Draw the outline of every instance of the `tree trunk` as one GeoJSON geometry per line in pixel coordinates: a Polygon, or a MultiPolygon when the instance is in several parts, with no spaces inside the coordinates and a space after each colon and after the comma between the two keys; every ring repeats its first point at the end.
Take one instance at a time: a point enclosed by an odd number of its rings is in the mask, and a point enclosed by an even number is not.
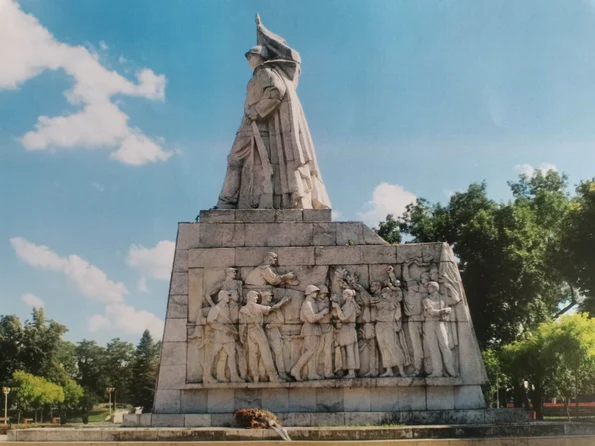
{"type": "Polygon", "coordinates": [[[578,384],[579,380],[578,375],[579,377],[578,370],[577,371],[575,375],[575,414],[577,421],[579,418],[579,401],[578,384]]]}
{"type": "Polygon", "coordinates": [[[536,413],[536,419],[542,422],[544,418],[543,411],[543,391],[541,385],[535,385],[535,389],[533,392],[533,407],[536,413]]]}
{"type": "Polygon", "coordinates": [[[569,396],[565,396],[564,399],[564,404],[565,410],[567,417],[568,421],[572,420],[571,419],[569,407],[569,396]]]}

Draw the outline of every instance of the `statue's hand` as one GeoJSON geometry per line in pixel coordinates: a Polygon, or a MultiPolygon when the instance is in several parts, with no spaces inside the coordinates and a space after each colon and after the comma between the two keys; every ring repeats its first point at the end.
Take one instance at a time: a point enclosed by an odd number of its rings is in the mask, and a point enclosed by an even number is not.
{"type": "Polygon", "coordinates": [[[249,108],[246,112],[246,116],[252,121],[256,120],[258,118],[258,114],[256,110],[253,108],[249,108]]]}

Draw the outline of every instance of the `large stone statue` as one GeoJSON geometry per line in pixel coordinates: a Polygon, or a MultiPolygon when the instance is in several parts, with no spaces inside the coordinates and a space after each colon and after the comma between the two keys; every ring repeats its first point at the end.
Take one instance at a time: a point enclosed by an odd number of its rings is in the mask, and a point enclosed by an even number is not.
{"type": "Polygon", "coordinates": [[[312,139],[296,90],[300,73],[301,58],[297,51],[288,46],[285,40],[266,29],[257,15],[257,45],[246,53],[250,68],[254,70],[252,78],[248,84],[243,118],[228,158],[227,172],[217,207],[223,209],[273,208],[278,209],[320,209],[332,207],[320,174],[312,139]]]}
{"type": "Polygon", "coordinates": [[[248,292],[246,297],[247,301],[246,305],[241,308],[239,320],[240,339],[243,344],[247,346],[248,354],[248,361],[249,369],[253,382],[258,383],[264,376],[259,376],[259,357],[262,362],[270,382],[280,382],[280,378],[275,368],[270,349],[269,343],[263,328],[264,316],[281,308],[289,299],[285,299],[271,307],[263,305],[257,303],[259,296],[257,291],[252,290],[248,292]]]}

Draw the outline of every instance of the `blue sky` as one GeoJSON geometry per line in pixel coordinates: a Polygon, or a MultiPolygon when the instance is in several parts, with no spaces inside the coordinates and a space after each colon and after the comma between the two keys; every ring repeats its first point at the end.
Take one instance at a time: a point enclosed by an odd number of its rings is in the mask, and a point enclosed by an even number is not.
{"type": "Polygon", "coordinates": [[[555,168],[568,174],[572,185],[595,174],[595,2],[589,1],[368,1],[140,1],[0,0],[0,289],[1,313],[28,317],[32,305],[43,301],[48,316],[69,325],[69,340],[88,338],[104,342],[114,336],[136,342],[145,326],[157,334],[164,318],[171,256],[178,221],[192,221],[199,210],[213,207],[222,183],[228,153],[241,118],[245,87],[251,75],[243,55],[255,42],[254,13],[259,12],[265,25],[302,53],[303,66],[298,90],[314,140],[321,169],[337,218],[374,223],[388,212],[399,212],[416,196],[444,202],[450,192],[465,189],[471,182],[487,180],[491,196],[504,200],[509,197],[506,181],[537,168],[555,168]]]}

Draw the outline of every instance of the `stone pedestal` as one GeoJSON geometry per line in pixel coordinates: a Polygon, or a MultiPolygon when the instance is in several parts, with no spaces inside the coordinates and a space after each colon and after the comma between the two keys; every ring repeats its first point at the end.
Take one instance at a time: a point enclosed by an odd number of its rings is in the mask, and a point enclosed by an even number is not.
{"type": "MultiPolygon", "coordinates": [[[[366,420],[377,422],[391,413],[402,418],[409,414],[453,413],[486,408],[480,385],[487,380],[454,257],[449,246],[441,243],[389,245],[361,222],[331,222],[331,210],[201,210],[199,223],[180,223],[170,288],[160,366],[151,424],[162,426],[221,426],[231,424],[233,411],[241,408],[260,407],[282,415],[287,425],[319,424],[322,419],[328,424],[361,424],[366,420]],[[204,297],[216,284],[224,281],[226,268],[235,267],[241,280],[261,264],[269,251],[278,254],[278,273],[293,272],[299,280],[299,285],[274,287],[275,300],[285,297],[291,299],[281,310],[286,324],[281,329],[286,372],[294,366],[302,350],[300,311],[307,285],[326,284],[331,293],[340,293],[333,278],[337,270],[347,271],[367,291],[373,281],[387,282],[387,267],[392,266],[397,277],[402,279],[404,266],[410,259],[417,258],[444,274],[457,278],[461,302],[453,307],[452,315],[447,322],[456,371],[455,377],[379,377],[382,363],[378,350],[370,353],[381,367],[369,377],[363,376],[368,369],[370,358],[362,356],[360,372],[354,379],[339,378],[308,381],[203,383],[204,339],[194,337],[198,319],[209,310],[204,297]]],[[[418,281],[424,268],[415,265],[408,267],[410,275],[418,281]]],[[[403,331],[408,318],[403,315],[403,331]]],[[[439,419],[446,423],[446,414],[439,419]]]]}

